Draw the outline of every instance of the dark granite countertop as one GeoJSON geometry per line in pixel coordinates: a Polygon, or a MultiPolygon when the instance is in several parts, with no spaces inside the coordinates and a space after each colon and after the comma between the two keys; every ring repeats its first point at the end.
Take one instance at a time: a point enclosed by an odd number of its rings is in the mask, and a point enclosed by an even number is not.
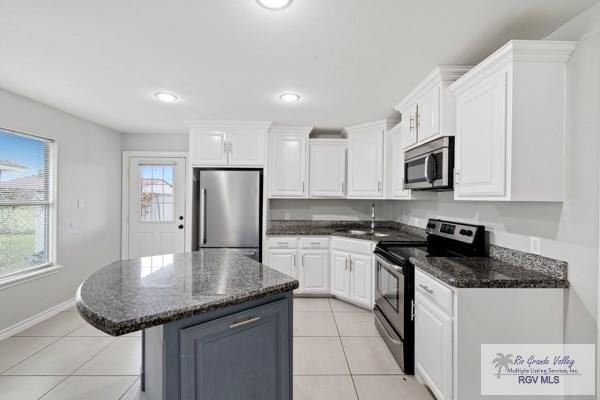
{"type": "Polygon", "coordinates": [[[429,257],[424,254],[409,258],[416,267],[449,285],[458,288],[568,288],[569,284],[565,275],[548,271],[541,272],[531,266],[526,267],[513,262],[491,257],[467,257],[463,258],[453,257],[429,257]]]}
{"type": "Polygon", "coordinates": [[[109,334],[116,336],[227,307],[293,290],[299,285],[297,280],[232,251],[223,249],[203,249],[196,252],[167,255],[119,261],[98,270],[82,283],[77,292],[77,308],[84,319],[97,328],[109,334]]]}
{"type": "Polygon", "coordinates": [[[370,221],[327,221],[293,220],[288,221],[276,220],[272,220],[266,235],[273,236],[333,236],[372,241],[425,241],[424,231],[420,229],[390,221],[376,221],[375,228],[375,232],[385,234],[388,236],[377,236],[369,232],[370,230],[370,221]],[[367,234],[358,234],[350,233],[349,230],[358,230],[367,231],[367,234]]]}

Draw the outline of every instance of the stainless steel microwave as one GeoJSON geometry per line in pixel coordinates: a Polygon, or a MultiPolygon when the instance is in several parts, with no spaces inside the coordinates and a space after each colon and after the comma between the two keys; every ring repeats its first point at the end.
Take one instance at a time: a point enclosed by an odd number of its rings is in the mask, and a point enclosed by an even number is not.
{"type": "Polygon", "coordinates": [[[454,151],[454,137],[446,136],[424,144],[410,150],[405,153],[404,171],[404,188],[416,190],[436,190],[440,191],[453,189],[454,151]]]}

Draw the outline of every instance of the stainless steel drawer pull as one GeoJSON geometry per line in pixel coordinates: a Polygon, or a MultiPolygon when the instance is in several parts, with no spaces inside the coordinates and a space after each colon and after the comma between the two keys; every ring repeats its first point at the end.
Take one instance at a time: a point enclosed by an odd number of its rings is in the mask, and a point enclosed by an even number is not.
{"type": "Polygon", "coordinates": [[[312,242],[309,244],[314,245],[319,245],[322,243],[318,242],[312,242]]]}
{"type": "Polygon", "coordinates": [[[229,328],[232,329],[240,327],[257,321],[261,319],[261,317],[257,316],[242,321],[236,322],[233,323],[229,325],[229,328]]]}
{"type": "Polygon", "coordinates": [[[429,294],[433,294],[434,292],[434,290],[429,288],[428,286],[423,284],[419,284],[419,285],[423,290],[429,294]]]}
{"type": "Polygon", "coordinates": [[[277,242],[278,245],[284,245],[286,246],[290,244],[287,242],[277,242]]]}

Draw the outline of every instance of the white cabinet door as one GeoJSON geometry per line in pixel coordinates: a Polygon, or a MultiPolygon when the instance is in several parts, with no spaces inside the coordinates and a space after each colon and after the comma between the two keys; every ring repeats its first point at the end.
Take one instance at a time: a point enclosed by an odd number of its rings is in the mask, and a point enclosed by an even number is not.
{"type": "Polygon", "coordinates": [[[259,166],[264,165],[265,132],[237,132],[233,131],[228,134],[228,153],[229,155],[228,164],[234,166],[259,166]]]}
{"type": "Polygon", "coordinates": [[[310,196],[321,197],[344,197],[345,193],[346,165],[346,147],[345,143],[310,143],[309,165],[310,171],[310,196]]]}
{"type": "Polygon", "coordinates": [[[452,395],[452,320],[428,300],[416,292],[415,299],[415,366],[416,372],[421,375],[426,384],[432,391],[438,400],[451,399],[452,395]]]}
{"type": "Polygon", "coordinates": [[[470,90],[457,97],[457,130],[455,192],[455,199],[495,196],[500,197],[506,195],[506,138],[507,134],[506,120],[508,71],[502,70],[481,82],[470,90]]]}
{"type": "Polygon", "coordinates": [[[269,171],[270,181],[270,196],[275,197],[306,197],[307,193],[306,179],[307,163],[306,151],[307,143],[307,138],[304,136],[272,135],[270,141],[269,159],[270,165],[269,171]]]}
{"type": "Polygon", "coordinates": [[[268,254],[269,259],[268,266],[276,270],[292,277],[296,277],[296,271],[297,251],[294,249],[269,249],[268,254]]]}
{"type": "Polygon", "coordinates": [[[300,275],[299,273],[300,288],[302,293],[306,293],[325,294],[329,293],[329,267],[329,250],[300,250],[300,275]]]}
{"type": "Polygon", "coordinates": [[[348,197],[361,198],[381,198],[383,195],[383,147],[384,133],[380,128],[367,129],[350,132],[348,136],[348,197]]]}
{"type": "Polygon", "coordinates": [[[331,293],[336,296],[342,298],[348,298],[350,295],[349,287],[350,283],[349,275],[348,262],[349,258],[347,253],[333,250],[335,251],[331,251],[331,268],[332,272],[331,287],[331,293]]]}
{"type": "Polygon", "coordinates": [[[193,128],[190,132],[190,147],[189,152],[191,165],[196,166],[222,166],[227,165],[227,157],[226,134],[224,131],[207,132],[205,131],[194,131],[193,128]]]}
{"type": "Polygon", "coordinates": [[[350,272],[350,296],[353,302],[370,308],[372,304],[372,258],[367,256],[352,254],[350,254],[349,266],[350,272]]]}
{"type": "Polygon", "coordinates": [[[428,91],[418,100],[417,107],[417,118],[416,122],[417,130],[417,141],[422,142],[435,135],[440,132],[440,86],[437,86],[428,91]]]}
{"type": "Polygon", "coordinates": [[[391,135],[389,142],[391,148],[389,152],[391,165],[391,193],[393,198],[410,198],[410,190],[404,190],[404,150],[401,133],[395,133],[391,135]]]}
{"type": "Polygon", "coordinates": [[[402,118],[401,124],[402,142],[403,147],[406,148],[413,145],[417,143],[416,118],[417,107],[416,104],[401,112],[402,118]]]}

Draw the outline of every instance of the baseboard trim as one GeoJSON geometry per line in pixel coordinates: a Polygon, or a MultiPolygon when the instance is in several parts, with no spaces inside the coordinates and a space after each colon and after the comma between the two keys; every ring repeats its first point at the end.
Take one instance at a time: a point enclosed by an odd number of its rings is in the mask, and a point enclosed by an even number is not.
{"type": "Polygon", "coordinates": [[[17,323],[7,328],[0,330],[0,341],[23,331],[70,308],[75,305],[75,297],[64,302],[50,308],[24,320],[17,323]]]}

